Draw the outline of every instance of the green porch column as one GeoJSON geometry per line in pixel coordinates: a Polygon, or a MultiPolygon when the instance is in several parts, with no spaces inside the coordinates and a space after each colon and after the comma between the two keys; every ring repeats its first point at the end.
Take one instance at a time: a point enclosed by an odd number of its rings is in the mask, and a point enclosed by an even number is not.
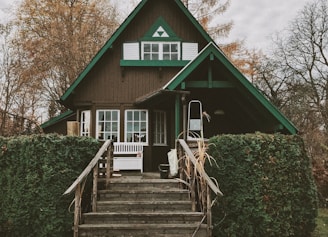
{"type": "Polygon", "coordinates": [[[178,137],[181,131],[180,128],[180,123],[181,119],[180,110],[181,103],[180,99],[180,95],[178,94],[177,93],[175,100],[175,138],[179,138],[178,137]]]}

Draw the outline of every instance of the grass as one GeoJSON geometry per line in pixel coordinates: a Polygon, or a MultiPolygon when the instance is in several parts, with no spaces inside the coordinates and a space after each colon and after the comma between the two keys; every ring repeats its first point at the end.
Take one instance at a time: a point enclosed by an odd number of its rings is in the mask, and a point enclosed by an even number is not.
{"type": "Polygon", "coordinates": [[[318,216],[316,220],[317,227],[316,228],[312,236],[313,237],[327,237],[328,235],[328,209],[326,208],[321,208],[320,210],[319,208],[318,216]]]}

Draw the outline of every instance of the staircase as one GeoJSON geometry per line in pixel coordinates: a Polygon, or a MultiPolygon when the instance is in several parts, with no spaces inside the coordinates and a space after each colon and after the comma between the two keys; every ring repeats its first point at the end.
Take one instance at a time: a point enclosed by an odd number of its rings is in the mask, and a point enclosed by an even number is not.
{"type": "MultiPolygon", "coordinates": [[[[78,237],[117,237],[121,236],[130,237],[149,236],[164,237],[185,237],[190,236],[203,237],[207,237],[207,226],[201,223],[204,214],[200,212],[195,212],[191,211],[192,205],[189,196],[189,191],[179,188],[179,181],[172,179],[160,179],[159,173],[145,173],[137,175],[125,175],[111,179],[107,189],[98,189],[97,212],[84,213],[78,228],[78,237]]],[[[99,187],[104,186],[100,184],[103,180],[99,179],[99,187]]]]}

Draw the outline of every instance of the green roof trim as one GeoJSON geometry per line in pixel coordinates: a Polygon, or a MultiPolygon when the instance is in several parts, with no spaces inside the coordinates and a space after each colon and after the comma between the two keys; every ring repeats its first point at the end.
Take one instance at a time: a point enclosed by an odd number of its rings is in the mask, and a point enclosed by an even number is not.
{"type": "Polygon", "coordinates": [[[230,71],[237,80],[236,87],[240,87],[245,89],[251,93],[251,95],[255,97],[275,118],[292,134],[296,134],[298,130],[272,103],[268,101],[242,73],[231,63],[220,49],[211,41],[198,55],[194,60],[190,61],[188,65],[183,68],[180,72],[165,85],[162,89],[167,90],[174,90],[178,89],[178,86],[182,85],[189,74],[190,75],[206,58],[210,57],[210,58],[214,56],[216,58],[230,71]]]}
{"type": "Polygon", "coordinates": [[[165,41],[169,40],[170,41],[179,41],[181,40],[175,33],[164,19],[163,17],[159,17],[155,22],[150,28],[146,34],[141,39],[141,41],[165,41]]]}
{"type": "MultiPolygon", "coordinates": [[[[96,64],[107,51],[107,50],[111,48],[113,44],[116,40],[126,28],[134,19],[143,7],[149,0],[142,0],[120,26],[113,34],[111,37],[98,52],[82,72],[62,96],[60,99],[63,102],[68,99],[68,98],[76,88],[96,64]]],[[[189,19],[205,39],[209,42],[213,41],[206,31],[203,28],[200,24],[189,11],[180,0],[175,0],[176,4],[179,6],[182,11],[189,19]]]]}
{"type": "Polygon", "coordinates": [[[75,113],[71,110],[69,110],[65,112],[53,118],[52,118],[46,122],[40,125],[42,126],[39,126],[43,129],[53,125],[70,116],[74,114],[75,113]]]}

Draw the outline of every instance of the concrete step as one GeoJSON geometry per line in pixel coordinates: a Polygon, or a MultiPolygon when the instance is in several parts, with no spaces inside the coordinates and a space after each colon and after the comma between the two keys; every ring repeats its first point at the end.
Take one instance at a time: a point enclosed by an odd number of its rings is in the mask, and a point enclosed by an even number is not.
{"type": "Polygon", "coordinates": [[[151,189],[143,190],[145,189],[121,190],[99,190],[98,192],[98,196],[99,200],[104,201],[126,201],[130,200],[132,201],[136,200],[141,201],[146,200],[151,201],[155,200],[157,201],[180,200],[188,200],[189,198],[189,192],[190,191],[176,188],[165,189],[161,189],[153,188],[155,189],[151,189]]]}
{"type": "Polygon", "coordinates": [[[134,213],[143,212],[182,212],[191,210],[191,203],[189,200],[169,201],[157,201],[152,201],[97,201],[97,212],[130,212],[134,213]]]}
{"type": "MultiPolygon", "coordinates": [[[[84,224],[79,226],[79,237],[135,237],[147,236],[152,237],[185,237],[192,236],[196,229],[198,228],[198,224],[84,224]]],[[[202,225],[201,226],[195,237],[206,237],[206,226],[202,225]]]]}
{"type": "Polygon", "coordinates": [[[104,224],[108,223],[115,224],[159,224],[179,224],[200,223],[204,213],[198,212],[188,212],[146,212],[140,213],[122,212],[100,213],[102,212],[92,213],[87,213],[83,214],[83,224],[104,224]]]}

